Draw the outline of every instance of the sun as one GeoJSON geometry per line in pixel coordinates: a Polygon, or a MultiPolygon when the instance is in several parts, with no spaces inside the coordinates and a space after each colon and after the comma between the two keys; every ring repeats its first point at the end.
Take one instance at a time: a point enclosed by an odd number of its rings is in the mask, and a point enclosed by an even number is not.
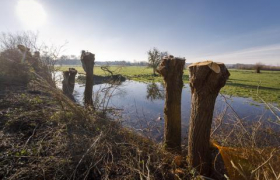
{"type": "Polygon", "coordinates": [[[45,23],[46,19],[46,13],[43,7],[40,3],[35,0],[19,0],[16,9],[17,15],[18,15],[22,23],[28,28],[32,29],[36,29],[43,25],[45,23]]]}

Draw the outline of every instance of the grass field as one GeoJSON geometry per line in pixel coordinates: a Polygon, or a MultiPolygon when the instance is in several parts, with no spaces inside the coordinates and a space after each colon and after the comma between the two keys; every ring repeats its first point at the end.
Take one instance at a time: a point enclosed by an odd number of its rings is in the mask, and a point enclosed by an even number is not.
{"type": "MultiPolygon", "coordinates": [[[[226,85],[222,90],[222,93],[229,95],[241,97],[249,97],[257,101],[261,101],[257,96],[257,90],[259,86],[259,94],[265,101],[270,102],[278,103],[278,107],[280,104],[280,71],[262,71],[258,74],[251,70],[237,70],[231,69],[233,70],[229,70],[231,75],[226,85]]],[[[153,77],[152,72],[153,72],[151,68],[144,67],[138,66],[129,66],[123,67],[113,66],[109,68],[116,74],[121,74],[132,80],[146,82],[153,82],[151,81],[158,82],[163,81],[162,77],[158,76],[153,77]]],[[[99,66],[94,68],[94,73],[98,75],[106,75],[99,66]]],[[[184,72],[183,81],[188,84],[188,72],[187,68],[184,72]]],[[[82,66],[74,66],[80,73],[84,73],[82,66]]],[[[62,66],[60,67],[56,67],[60,70],[66,70],[69,66],[62,66]]]]}

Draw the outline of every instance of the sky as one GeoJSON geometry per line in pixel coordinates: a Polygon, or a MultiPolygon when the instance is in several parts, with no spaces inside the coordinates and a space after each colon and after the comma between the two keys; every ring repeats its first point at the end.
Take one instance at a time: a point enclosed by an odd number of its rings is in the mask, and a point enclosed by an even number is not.
{"type": "Polygon", "coordinates": [[[53,44],[60,45],[67,43],[62,54],[79,56],[81,50],[87,50],[95,54],[97,61],[117,60],[136,61],[144,61],[148,59],[147,51],[155,47],[162,51],[167,51],[174,56],[185,57],[187,63],[208,60],[223,62],[227,64],[241,63],[252,64],[259,62],[271,65],[280,65],[280,0],[274,0],[150,0],[0,0],[0,32],[18,32],[30,30],[39,33],[39,37],[42,41],[53,44]]]}

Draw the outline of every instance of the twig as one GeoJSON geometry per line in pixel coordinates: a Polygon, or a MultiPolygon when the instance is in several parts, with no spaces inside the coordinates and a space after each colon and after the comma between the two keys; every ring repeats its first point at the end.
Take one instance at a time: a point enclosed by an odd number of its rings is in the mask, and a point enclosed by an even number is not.
{"type": "Polygon", "coordinates": [[[75,175],[78,167],[80,165],[84,158],[95,144],[99,141],[102,135],[102,131],[100,134],[92,144],[87,150],[78,163],[74,171],[70,177],[70,180],[72,176],[74,180],[75,179],[75,175]]]}
{"type": "Polygon", "coordinates": [[[228,102],[226,98],[223,94],[220,93],[220,94],[224,99],[226,103],[234,113],[235,117],[238,119],[238,123],[240,124],[242,128],[246,133],[250,138],[250,136],[248,132],[244,126],[243,125],[241,121],[241,119],[237,113],[234,109],[228,102]]]}
{"type": "Polygon", "coordinates": [[[227,111],[228,107],[229,106],[227,106],[224,111],[221,118],[218,119],[220,119],[220,123],[218,125],[212,132],[210,136],[211,138],[212,136],[222,124],[223,120],[224,117],[227,111]]]}
{"type": "Polygon", "coordinates": [[[234,161],[230,161],[232,165],[232,167],[236,169],[240,174],[240,176],[241,174],[243,178],[246,179],[247,179],[243,172],[232,162],[234,161]]]}
{"type": "Polygon", "coordinates": [[[148,180],[150,180],[150,171],[149,167],[150,161],[150,156],[149,154],[148,159],[146,164],[146,168],[148,172],[147,179],[148,180]]]}
{"type": "Polygon", "coordinates": [[[35,134],[35,130],[36,130],[38,126],[37,124],[32,133],[32,134],[27,140],[23,148],[24,150],[26,146],[30,140],[34,135],[35,134]]]}
{"type": "Polygon", "coordinates": [[[253,174],[259,169],[269,162],[269,161],[273,156],[275,154],[273,154],[276,150],[277,149],[273,149],[271,153],[269,158],[263,163],[255,169],[251,171],[251,178],[253,174]]]}

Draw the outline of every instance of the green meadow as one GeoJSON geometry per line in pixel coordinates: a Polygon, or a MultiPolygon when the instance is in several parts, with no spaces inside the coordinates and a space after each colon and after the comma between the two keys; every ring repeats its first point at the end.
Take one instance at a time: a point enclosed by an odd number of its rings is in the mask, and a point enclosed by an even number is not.
{"type": "MultiPolygon", "coordinates": [[[[230,69],[230,77],[226,85],[222,90],[221,93],[232,96],[245,97],[251,98],[257,101],[261,101],[259,97],[263,99],[267,102],[271,102],[280,105],[280,71],[261,71],[260,75],[251,70],[242,70],[230,69]]],[[[155,76],[152,75],[152,68],[145,67],[139,66],[127,66],[123,67],[117,66],[111,66],[110,70],[114,72],[114,74],[121,74],[129,79],[137,81],[146,82],[160,82],[164,80],[159,75],[155,76]]],[[[107,75],[98,65],[94,69],[94,73],[97,75],[107,75]]],[[[189,70],[185,69],[183,79],[185,83],[188,83],[188,71],[189,70]]],[[[61,70],[62,71],[68,69],[69,66],[57,66],[57,70],[61,70]]],[[[85,73],[81,66],[72,66],[77,69],[79,73],[85,73]]]]}

